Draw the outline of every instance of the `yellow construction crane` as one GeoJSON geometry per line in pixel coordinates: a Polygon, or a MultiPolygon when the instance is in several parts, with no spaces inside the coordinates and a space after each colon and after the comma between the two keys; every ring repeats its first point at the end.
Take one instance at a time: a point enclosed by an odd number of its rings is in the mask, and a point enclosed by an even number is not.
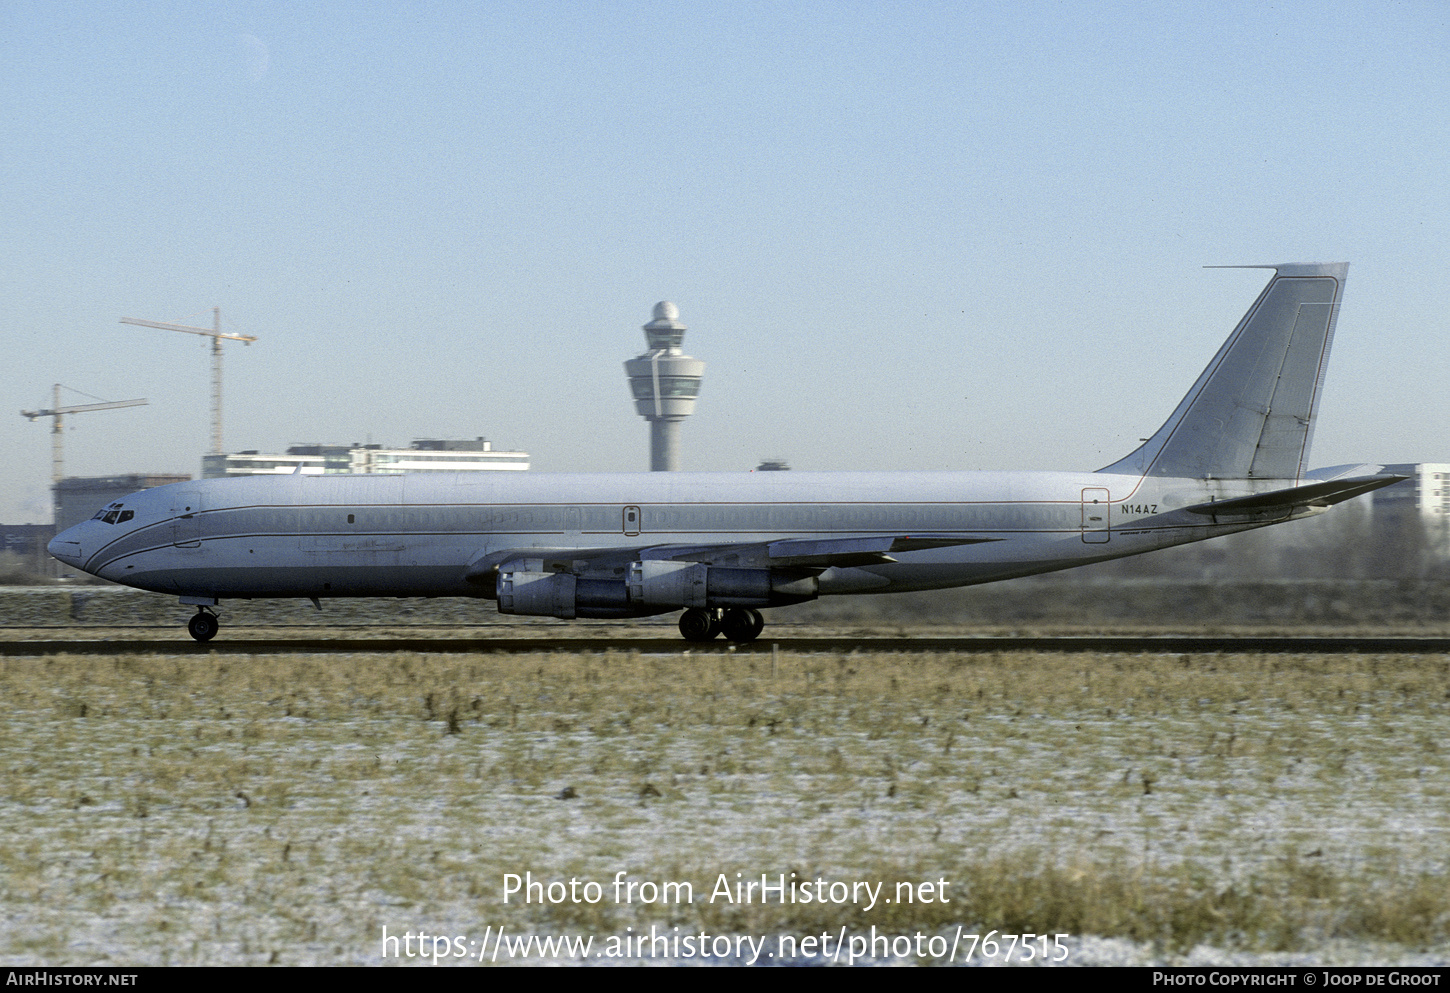
{"type": "Polygon", "coordinates": [[[32,421],[40,417],[50,417],[54,418],[52,430],[52,469],[53,483],[57,484],[63,479],[63,416],[67,414],[100,410],[104,410],[146,405],[148,401],[143,399],[65,406],[60,404],[62,384],[55,384],[53,388],[53,408],[33,411],[21,411],[21,415],[32,421]]]}
{"type": "Polygon", "coordinates": [[[214,308],[214,328],[209,329],[178,324],[122,317],[120,323],[190,333],[206,336],[212,339],[213,370],[212,379],[212,454],[223,453],[222,430],[222,354],[221,345],[223,340],[242,341],[245,345],[257,340],[254,336],[222,332],[220,328],[220,308],[214,308]]]}

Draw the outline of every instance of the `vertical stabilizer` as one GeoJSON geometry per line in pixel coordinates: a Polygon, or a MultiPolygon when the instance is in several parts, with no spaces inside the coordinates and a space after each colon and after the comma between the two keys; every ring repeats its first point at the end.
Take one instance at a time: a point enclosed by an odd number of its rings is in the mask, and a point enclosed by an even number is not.
{"type": "Polygon", "coordinates": [[[1274,269],[1275,275],[1167,421],[1142,447],[1101,472],[1177,477],[1241,479],[1250,478],[1298,479],[1305,469],[1348,263],[1328,264],[1289,264],[1246,267],[1274,269]]]}

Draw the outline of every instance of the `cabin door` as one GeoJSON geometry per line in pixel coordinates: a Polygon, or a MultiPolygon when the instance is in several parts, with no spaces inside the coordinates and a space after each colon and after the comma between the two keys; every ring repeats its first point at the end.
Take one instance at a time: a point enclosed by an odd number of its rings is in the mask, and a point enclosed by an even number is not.
{"type": "Polygon", "coordinates": [[[180,490],[174,494],[170,511],[172,515],[172,543],[178,547],[191,548],[199,547],[200,540],[199,515],[202,508],[201,494],[197,491],[180,490]]]}

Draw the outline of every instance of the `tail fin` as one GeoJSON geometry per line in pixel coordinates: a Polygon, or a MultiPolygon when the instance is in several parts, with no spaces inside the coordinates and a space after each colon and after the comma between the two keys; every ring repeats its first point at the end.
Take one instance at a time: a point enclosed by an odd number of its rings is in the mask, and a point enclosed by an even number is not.
{"type": "Polygon", "coordinates": [[[1305,469],[1348,263],[1252,266],[1276,270],[1273,278],[1164,425],[1139,449],[1100,472],[1175,477],[1243,479],[1248,478],[1298,479],[1305,469]]]}

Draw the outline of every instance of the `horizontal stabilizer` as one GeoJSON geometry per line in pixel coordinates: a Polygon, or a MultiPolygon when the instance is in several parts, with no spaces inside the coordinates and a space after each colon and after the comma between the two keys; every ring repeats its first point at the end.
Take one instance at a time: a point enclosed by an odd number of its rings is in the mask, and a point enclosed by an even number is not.
{"type": "Polygon", "coordinates": [[[1283,513],[1301,507],[1327,507],[1409,478],[1401,475],[1377,475],[1344,478],[1225,500],[1206,503],[1184,508],[1188,512],[1206,516],[1248,516],[1283,513]]]}
{"type": "Polygon", "coordinates": [[[1304,473],[1303,480],[1322,481],[1337,480],[1352,477],[1363,477],[1395,474],[1395,467],[1377,463],[1352,463],[1319,468],[1304,473]]]}

